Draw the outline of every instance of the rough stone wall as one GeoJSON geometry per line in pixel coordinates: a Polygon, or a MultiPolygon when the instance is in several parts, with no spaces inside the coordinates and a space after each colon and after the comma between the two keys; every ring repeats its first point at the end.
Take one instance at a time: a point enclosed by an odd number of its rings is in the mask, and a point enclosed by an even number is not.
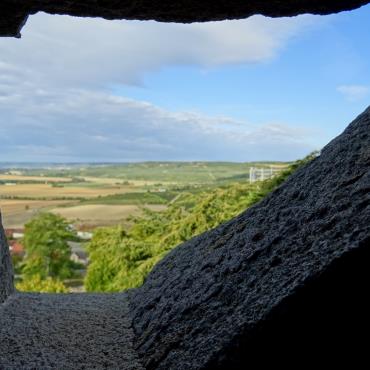
{"type": "Polygon", "coordinates": [[[1,213],[0,215],[0,304],[4,302],[7,297],[14,291],[13,280],[13,270],[10,258],[8,245],[7,242],[1,220],[1,213]]]}
{"type": "Polygon", "coordinates": [[[104,369],[117,370],[144,370],[140,364],[132,344],[133,334],[130,323],[127,298],[125,294],[87,294],[83,293],[63,294],[15,293],[4,304],[0,305],[0,370],[100,370],[104,369]]]}
{"type": "Polygon", "coordinates": [[[78,16],[102,17],[108,19],[125,19],[154,20],[168,22],[185,22],[208,21],[246,18],[255,14],[260,14],[273,17],[292,16],[305,13],[322,14],[329,14],[335,12],[354,9],[368,3],[370,0],[344,0],[340,1],[334,0],[176,0],[128,0],[124,1],[112,0],[62,0],[58,1],[50,0],[1,0],[0,5],[0,36],[20,36],[20,31],[27,19],[28,15],[41,11],[53,14],[66,14],[78,16]]]}
{"type": "MultiPolygon", "coordinates": [[[[260,203],[229,222],[176,248],[156,266],[142,287],[131,293],[131,307],[136,338],[136,347],[147,369],[221,369],[244,368],[241,358],[246,354],[251,358],[255,349],[251,350],[258,337],[257,332],[263,331],[261,343],[268,341],[270,331],[262,328],[267,324],[280,322],[273,315],[308,287],[330,271],[337,261],[351,261],[352,255],[370,249],[370,107],[352,123],[343,133],[324,148],[320,156],[294,174],[279,188],[260,203]]],[[[363,256],[355,259],[348,274],[352,275],[363,263],[363,256]]],[[[303,309],[296,322],[301,324],[308,320],[311,311],[303,309]]],[[[343,326],[351,320],[344,313],[338,326],[343,326]]],[[[348,296],[344,295],[338,309],[345,305],[351,289],[347,289],[348,296]]],[[[328,301],[322,300],[323,304],[318,310],[324,312],[329,306],[328,301]]],[[[305,330],[295,338],[305,344],[305,330]]],[[[325,332],[325,324],[317,328],[319,336],[325,332]]],[[[341,282],[336,272],[337,279],[331,279],[334,287],[341,282]]],[[[274,346],[284,337],[281,331],[274,346]]],[[[336,291],[345,290],[343,285],[337,286],[336,291]]],[[[316,292],[325,283],[317,283],[316,292]]],[[[367,273],[365,287],[370,280],[367,273]]],[[[361,310],[355,304],[354,311],[361,310]]],[[[342,274],[347,269],[341,268],[342,274]]]]}

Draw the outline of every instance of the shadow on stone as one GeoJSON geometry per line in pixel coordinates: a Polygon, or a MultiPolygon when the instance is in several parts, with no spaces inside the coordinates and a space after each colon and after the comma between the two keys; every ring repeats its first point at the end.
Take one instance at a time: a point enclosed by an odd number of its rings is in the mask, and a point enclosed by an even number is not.
{"type": "Polygon", "coordinates": [[[370,309],[370,304],[364,293],[368,291],[369,281],[370,242],[366,243],[360,249],[349,252],[343,259],[338,259],[321,275],[301,288],[293,295],[282,301],[278,308],[269,313],[265,321],[261,320],[256,330],[250,332],[248,336],[236,339],[218,360],[207,365],[207,369],[246,369],[249,365],[255,368],[267,366],[273,361],[274,365],[292,368],[297,365],[297,359],[304,360],[304,365],[313,368],[319,364],[323,365],[344,364],[349,363],[353,366],[367,361],[368,351],[366,338],[370,329],[370,320],[368,316],[370,309]]]}

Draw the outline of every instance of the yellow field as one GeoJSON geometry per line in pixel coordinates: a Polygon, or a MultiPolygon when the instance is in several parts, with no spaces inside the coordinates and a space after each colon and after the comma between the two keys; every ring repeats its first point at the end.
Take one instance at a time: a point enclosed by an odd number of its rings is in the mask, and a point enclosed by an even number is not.
{"type": "MultiPolygon", "coordinates": [[[[159,181],[139,180],[124,180],[117,178],[110,178],[94,177],[84,176],[83,178],[85,181],[94,183],[99,184],[105,184],[112,185],[121,184],[125,181],[127,181],[130,185],[131,186],[138,187],[149,186],[157,184],[159,181]]],[[[160,183],[165,186],[166,185],[173,185],[177,183],[173,182],[160,181],[160,183]]]]}
{"type": "MultiPolygon", "coordinates": [[[[6,228],[20,228],[39,212],[43,210],[60,214],[70,220],[75,220],[84,225],[92,225],[96,226],[114,224],[118,222],[123,221],[132,215],[138,215],[141,211],[139,207],[135,205],[106,205],[102,204],[94,205],[79,205],[79,198],[90,199],[112,195],[144,191],[142,187],[155,183],[150,181],[129,181],[129,185],[123,185],[121,179],[86,177],[85,179],[86,183],[81,183],[77,185],[73,184],[61,186],[53,186],[53,183],[58,183],[71,181],[71,178],[25,176],[14,174],[0,175],[0,180],[9,181],[15,180],[22,181],[35,180],[41,183],[23,184],[0,184],[0,199],[0,206],[3,216],[3,223],[6,228]],[[70,207],[59,207],[62,205],[70,205],[70,207]],[[6,199],[10,197],[21,199],[6,199]]],[[[160,210],[165,207],[159,206],[148,206],[154,210],[160,210]]]]}
{"type": "MultiPolygon", "coordinates": [[[[67,177],[28,176],[12,174],[0,174],[0,181],[31,181],[55,183],[71,182],[73,178],[67,177]]],[[[100,184],[113,185],[122,184],[125,180],[117,178],[108,178],[85,176],[78,176],[81,178],[90,183],[100,184]]],[[[140,180],[126,180],[133,186],[138,186],[140,187],[148,185],[153,185],[159,182],[158,181],[140,180]]],[[[164,185],[168,184],[169,185],[175,183],[171,182],[159,181],[164,185]]]]}
{"type": "MultiPolygon", "coordinates": [[[[51,211],[64,217],[71,221],[75,221],[83,223],[85,225],[103,225],[116,224],[121,221],[125,221],[130,216],[136,216],[140,214],[141,210],[138,206],[132,205],[77,205],[75,206],[51,209],[51,211]]],[[[165,209],[165,206],[159,205],[151,205],[146,207],[154,211],[159,211],[165,209]]]]}
{"type": "Polygon", "coordinates": [[[68,204],[72,201],[44,201],[30,200],[32,201],[24,200],[0,200],[0,207],[2,215],[3,220],[3,224],[5,228],[21,228],[26,223],[41,210],[47,210],[55,207],[59,205],[68,204]]]}
{"type": "Polygon", "coordinates": [[[13,180],[20,181],[30,181],[49,182],[68,182],[72,180],[71,178],[65,177],[53,177],[33,176],[13,175],[0,174],[0,180],[7,181],[15,181],[13,180]]]}
{"type": "Polygon", "coordinates": [[[96,187],[77,187],[79,186],[54,187],[48,184],[18,184],[13,186],[0,185],[0,197],[16,197],[39,198],[47,198],[51,199],[67,197],[74,198],[91,198],[115,194],[121,194],[129,192],[139,191],[139,189],[129,186],[122,185],[118,186],[110,185],[112,186],[96,187]]]}

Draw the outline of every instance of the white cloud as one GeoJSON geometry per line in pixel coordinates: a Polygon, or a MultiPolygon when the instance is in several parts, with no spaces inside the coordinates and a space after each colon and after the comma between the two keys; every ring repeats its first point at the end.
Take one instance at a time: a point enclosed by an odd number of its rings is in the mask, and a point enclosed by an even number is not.
{"type": "Polygon", "coordinates": [[[0,157],[3,161],[17,160],[42,161],[102,160],[106,161],[155,160],[234,160],[293,159],[304,155],[313,148],[307,142],[310,133],[284,125],[270,124],[255,126],[226,117],[210,116],[194,112],[173,112],[149,103],[113,95],[111,85],[142,83],[145,74],[173,65],[195,65],[206,69],[222,65],[266,62],[276,57],[290,40],[307,27],[313,20],[308,16],[286,19],[269,19],[258,16],[245,20],[186,25],[149,22],[106,21],[99,19],[77,19],[70,17],[37,14],[28,21],[21,40],[0,39],[0,131],[2,138],[0,157]]]}
{"type": "Polygon", "coordinates": [[[149,103],[116,96],[96,90],[78,89],[55,89],[47,92],[48,102],[40,106],[38,96],[15,93],[9,96],[8,101],[0,101],[2,145],[0,149],[0,155],[3,161],[15,160],[52,161],[95,160],[112,161],[170,160],[236,160],[243,161],[269,159],[283,159],[290,160],[303,155],[313,149],[306,141],[311,132],[279,124],[268,124],[260,126],[254,126],[225,117],[208,116],[192,112],[172,112],[149,103]]]}
{"type": "Polygon", "coordinates": [[[357,101],[359,101],[367,97],[370,91],[370,87],[369,86],[359,85],[342,85],[338,87],[337,86],[337,91],[344,95],[344,96],[347,100],[352,102],[357,101]]]}
{"type": "Polygon", "coordinates": [[[307,16],[292,18],[273,19],[256,16],[246,20],[202,23],[188,25],[132,21],[108,21],[100,19],[75,18],[64,16],[52,16],[40,13],[30,18],[24,30],[22,40],[0,39],[0,68],[5,68],[15,77],[22,77],[39,85],[78,86],[105,86],[109,84],[139,84],[145,74],[169,65],[194,65],[207,68],[227,64],[266,62],[277,56],[290,39],[294,37],[312,23],[314,18],[307,16]]]}

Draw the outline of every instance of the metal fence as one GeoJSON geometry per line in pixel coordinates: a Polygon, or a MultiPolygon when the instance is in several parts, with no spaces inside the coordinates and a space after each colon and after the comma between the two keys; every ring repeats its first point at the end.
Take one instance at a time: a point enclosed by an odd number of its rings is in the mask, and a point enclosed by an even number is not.
{"type": "Polygon", "coordinates": [[[264,168],[252,167],[250,168],[249,177],[249,183],[253,183],[257,181],[263,181],[271,178],[275,176],[284,169],[280,168],[274,168],[272,167],[268,168],[264,168]]]}

